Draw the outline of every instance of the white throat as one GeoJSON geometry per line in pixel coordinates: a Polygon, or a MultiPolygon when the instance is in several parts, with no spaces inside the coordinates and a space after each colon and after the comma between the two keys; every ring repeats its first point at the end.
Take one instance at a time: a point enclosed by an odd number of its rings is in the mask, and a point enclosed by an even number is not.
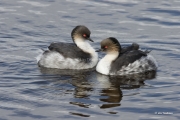
{"type": "Polygon", "coordinates": [[[96,53],[94,49],[88,42],[81,39],[78,39],[74,40],[77,46],[85,52],[92,54],[95,54],[96,53]]]}
{"type": "Polygon", "coordinates": [[[81,39],[76,39],[75,42],[77,46],[85,52],[90,53],[92,57],[91,61],[92,59],[92,66],[95,66],[97,64],[98,60],[98,55],[96,51],[95,53],[95,50],[88,42],[81,39]]]}
{"type": "Polygon", "coordinates": [[[120,52],[112,52],[114,53],[110,53],[104,56],[98,63],[96,67],[96,71],[103,74],[108,75],[109,75],[110,69],[111,69],[111,65],[112,61],[113,61],[118,57],[119,53],[120,52]]]}

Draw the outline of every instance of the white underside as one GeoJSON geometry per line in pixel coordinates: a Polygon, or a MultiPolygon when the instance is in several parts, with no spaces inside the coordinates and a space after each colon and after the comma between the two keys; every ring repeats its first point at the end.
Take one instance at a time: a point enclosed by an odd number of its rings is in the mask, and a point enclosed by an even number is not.
{"type": "Polygon", "coordinates": [[[92,68],[97,64],[98,60],[98,55],[95,51],[90,45],[89,43],[83,42],[85,43],[81,42],[80,43],[80,47],[84,47],[85,50],[86,48],[86,52],[90,53],[92,57],[90,62],[86,63],[85,61],[84,63],[82,59],[77,59],[79,58],[75,59],[69,58],[68,57],[66,58],[59,53],[60,52],[53,51],[49,51],[49,52],[45,54],[41,54],[36,58],[39,65],[47,68],[51,68],[66,69],[85,69],[92,68]]]}
{"type": "Polygon", "coordinates": [[[110,71],[111,67],[110,69],[111,62],[106,61],[108,60],[102,59],[101,60],[98,64],[96,68],[97,72],[107,75],[125,75],[130,74],[141,73],[146,71],[157,70],[158,65],[157,64],[156,60],[152,57],[154,56],[149,55],[145,57],[140,58],[142,59],[136,60],[136,61],[132,63],[127,66],[123,66],[120,70],[113,73],[110,73],[110,71]]]}
{"type": "Polygon", "coordinates": [[[109,75],[109,74],[111,63],[114,59],[116,59],[119,53],[118,52],[114,53],[105,55],[106,56],[102,58],[98,63],[96,67],[96,71],[105,75],[109,75]]]}
{"type": "Polygon", "coordinates": [[[60,53],[53,51],[51,51],[47,54],[43,55],[41,54],[39,58],[41,59],[37,60],[39,62],[40,66],[46,67],[49,68],[67,69],[84,69],[93,68],[97,63],[97,58],[95,57],[93,57],[91,62],[89,63],[82,62],[82,60],[78,59],[64,58],[60,53]]]}

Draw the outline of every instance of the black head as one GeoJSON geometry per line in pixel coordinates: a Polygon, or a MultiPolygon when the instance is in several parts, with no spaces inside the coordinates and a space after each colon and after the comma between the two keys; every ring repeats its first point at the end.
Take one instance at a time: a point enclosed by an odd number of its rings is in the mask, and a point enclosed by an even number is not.
{"type": "Polygon", "coordinates": [[[97,52],[101,51],[108,52],[120,52],[121,48],[121,46],[117,39],[113,37],[108,37],[110,38],[107,38],[101,41],[101,49],[97,50],[97,52]]]}
{"type": "Polygon", "coordinates": [[[89,40],[93,42],[93,41],[90,37],[91,32],[90,31],[86,26],[80,25],[78,26],[77,26],[72,30],[71,35],[71,36],[73,40],[78,39],[89,40]]]}

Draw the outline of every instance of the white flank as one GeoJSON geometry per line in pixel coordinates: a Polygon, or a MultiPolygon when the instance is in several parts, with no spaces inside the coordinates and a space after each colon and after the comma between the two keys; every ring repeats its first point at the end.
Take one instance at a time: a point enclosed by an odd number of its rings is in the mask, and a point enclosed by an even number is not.
{"type": "Polygon", "coordinates": [[[78,47],[82,49],[82,50],[91,54],[92,58],[91,57],[91,62],[89,63],[82,62],[82,60],[80,57],[79,59],[65,58],[59,53],[55,51],[49,51],[48,53],[39,55],[40,56],[36,56],[38,57],[36,58],[40,65],[41,66],[49,68],[67,69],[85,69],[92,68],[97,64],[98,60],[98,55],[95,51],[94,49],[88,42],[79,40],[79,41],[81,41],[76,43],[78,47]]]}
{"type": "Polygon", "coordinates": [[[123,66],[120,70],[115,73],[110,73],[110,75],[123,75],[130,74],[141,73],[146,71],[157,70],[158,65],[156,61],[153,56],[149,55],[146,57],[142,57],[141,59],[137,60],[131,64],[130,64],[127,66],[123,66]]]}

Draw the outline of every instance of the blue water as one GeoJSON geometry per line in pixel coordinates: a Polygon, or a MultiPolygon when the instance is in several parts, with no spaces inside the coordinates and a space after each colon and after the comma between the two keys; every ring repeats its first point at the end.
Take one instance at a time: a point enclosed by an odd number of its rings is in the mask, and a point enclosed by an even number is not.
{"type": "Polygon", "coordinates": [[[52,0],[1,0],[0,3],[0,95],[0,120],[32,120],[37,119],[48,120],[73,119],[107,120],[111,119],[116,120],[180,120],[180,93],[179,91],[180,85],[180,1],[176,0],[160,0],[156,1],[150,0],[101,0],[97,1],[93,0],[68,0],[64,1],[52,0]],[[40,49],[46,49],[51,42],[72,42],[70,35],[72,29],[78,25],[86,25],[91,31],[91,38],[96,42],[92,43],[94,48],[99,48],[101,40],[108,37],[116,37],[123,47],[134,42],[138,43],[142,49],[148,49],[152,50],[151,54],[157,61],[159,66],[157,72],[127,76],[117,77],[111,77],[102,75],[90,70],[80,71],[49,69],[42,69],[37,66],[36,57],[40,53],[40,49]]]}

